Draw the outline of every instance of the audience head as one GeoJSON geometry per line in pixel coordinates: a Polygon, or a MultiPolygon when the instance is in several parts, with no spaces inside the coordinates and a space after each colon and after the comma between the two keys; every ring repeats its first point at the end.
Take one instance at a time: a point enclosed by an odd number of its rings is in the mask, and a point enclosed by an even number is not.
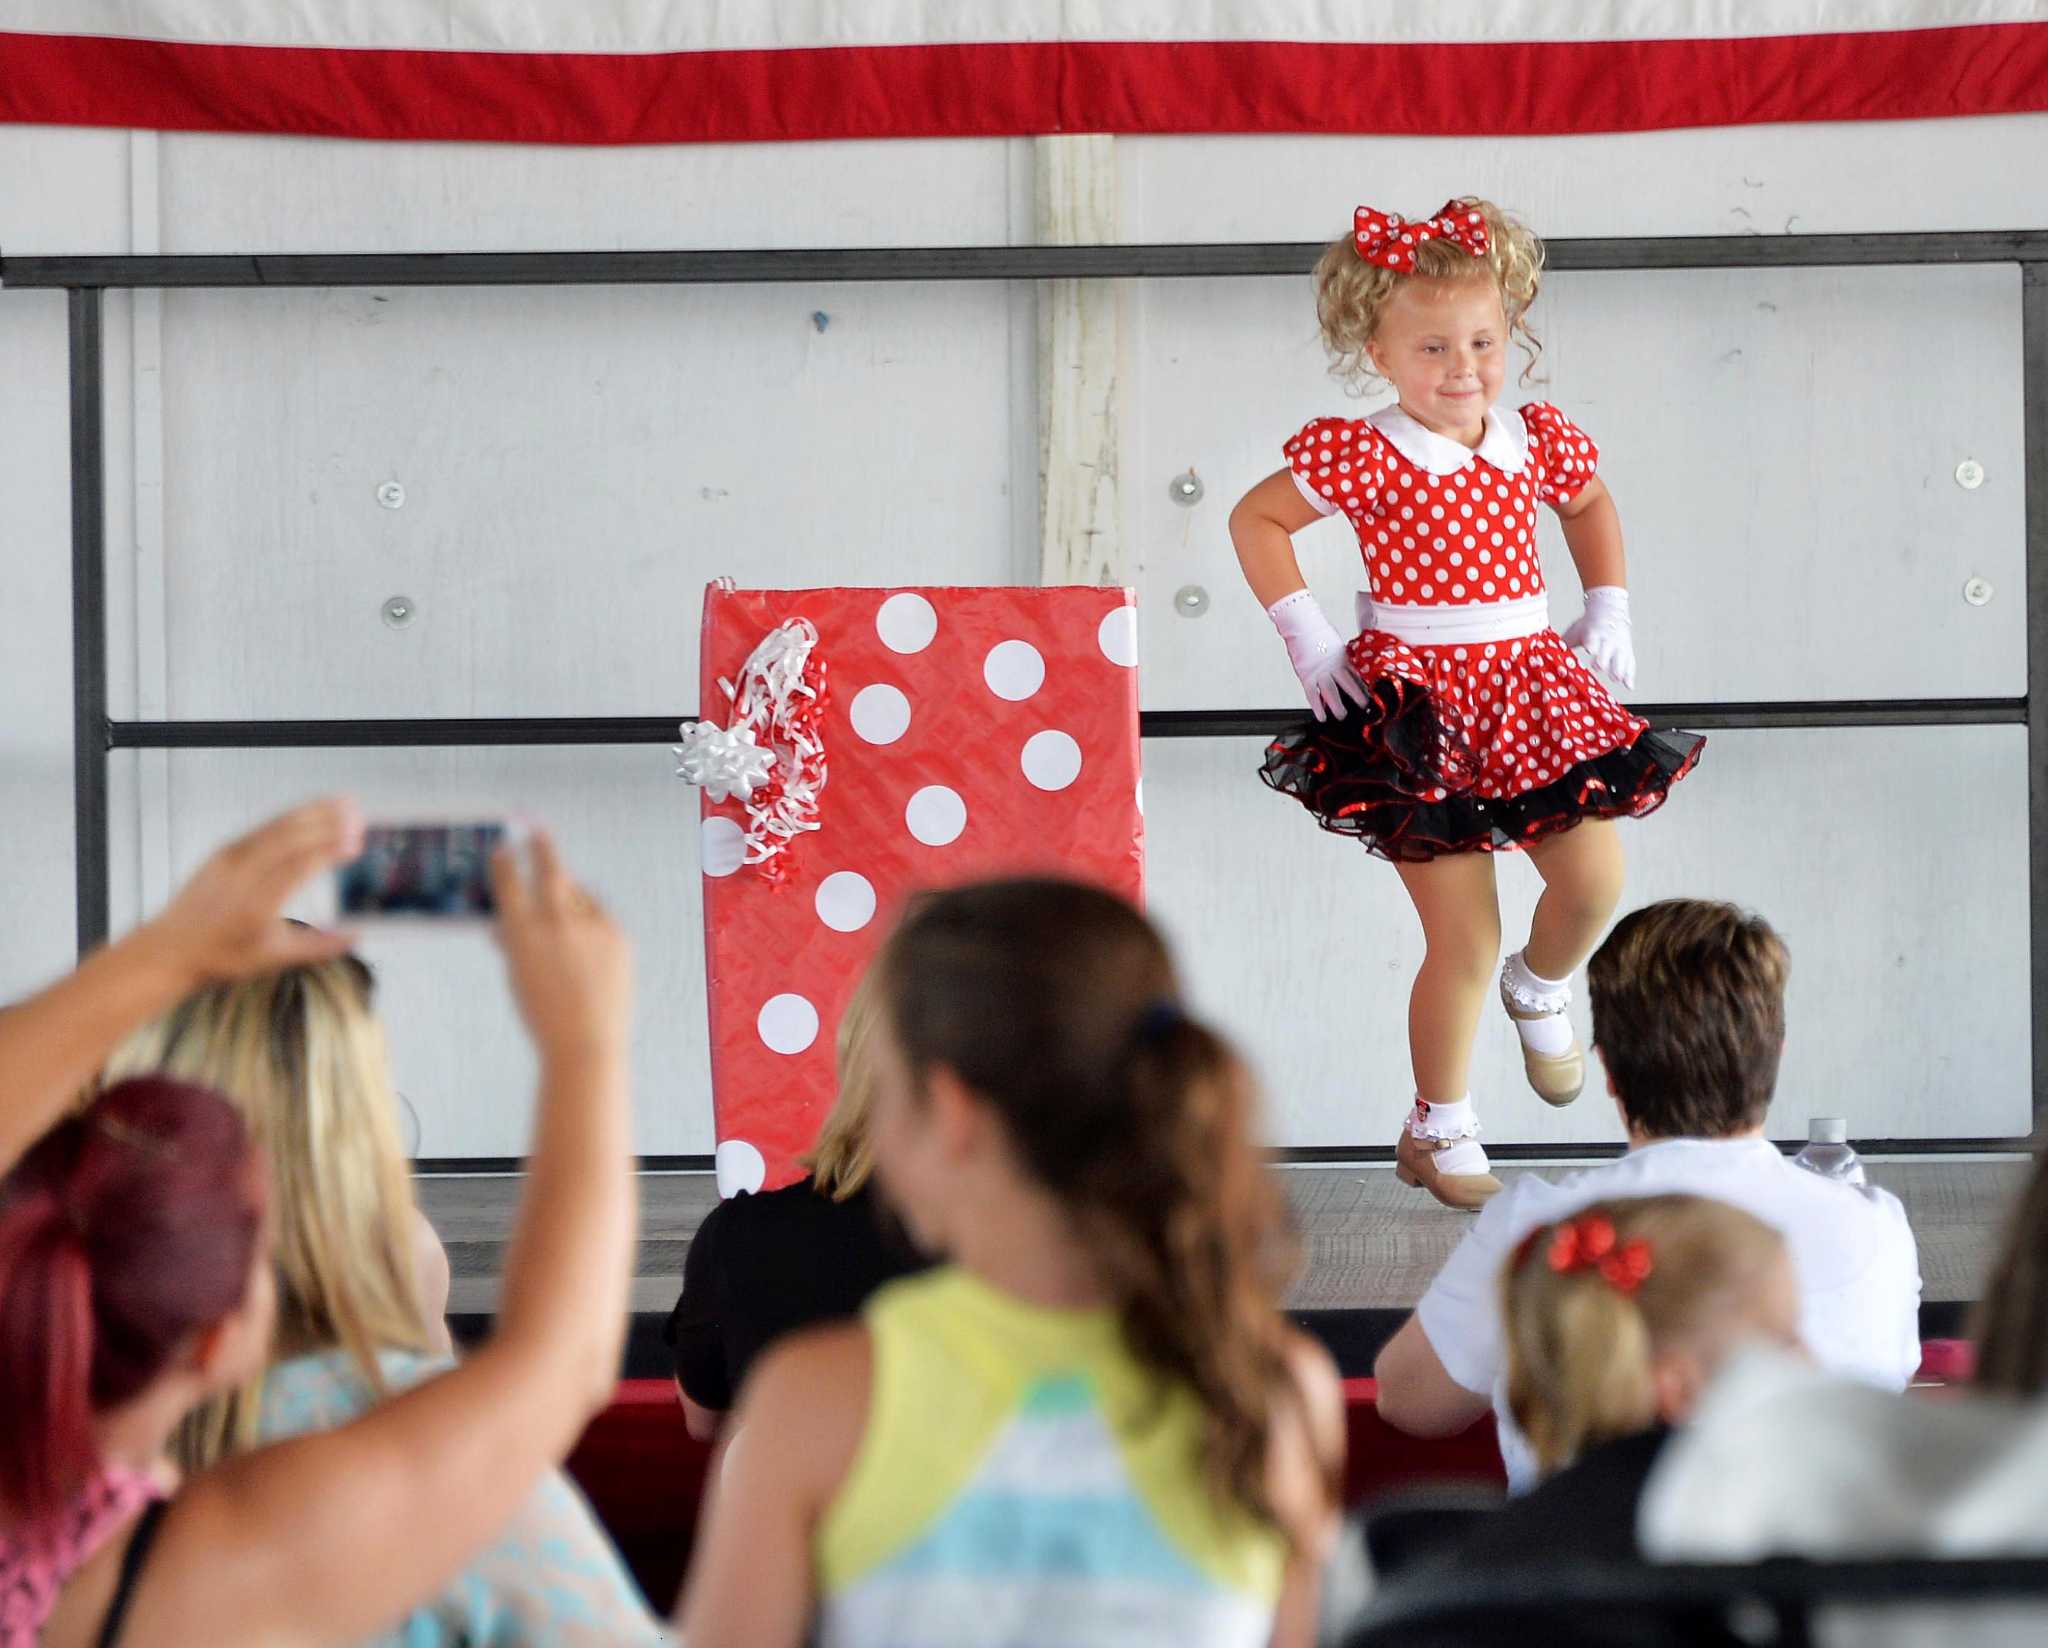
{"type": "Polygon", "coordinates": [[[1977,1324],[1978,1355],[1974,1381],[1982,1389],[2026,1399],[2048,1394],[2048,1153],[2037,1159],[2035,1170],[2007,1227],[2004,1243],[1987,1280],[1977,1324]]]}
{"type": "MultiPolygon", "coordinates": [[[[415,1259],[415,1207],[369,967],[351,954],[239,982],[207,986],[128,1039],[108,1061],[108,1078],[157,1073],[214,1087],[239,1106],[257,1148],[266,1156],[276,1205],[273,1226],[278,1283],[277,1355],[282,1358],[339,1347],[375,1382],[379,1349],[426,1349],[415,1259]]],[[[248,1389],[221,1398],[193,1417],[180,1437],[179,1454],[187,1467],[199,1467],[255,1440],[260,1411],[260,1372],[248,1389]]]]}
{"type": "Polygon", "coordinates": [[[1293,1259],[1282,1200],[1253,1143],[1254,1093],[1246,1071],[1221,1039],[1181,1008],[1172,962],[1158,934],[1132,906],[1097,888],[1056,880],[1017,879],[970,886],[927,897],[910,910],[876,962],[883,1024],[874,1115],[877,1171],[915,1241],[929,1252],[954,1253],[975,1223],[990,1179],[1011,1179],[1052,1200],[1114,1303],[1134,1355],[1192,1388],[1207,1414],[1205,1466],[1220,1499],[1270,1514],[1264,1476],[1275,1394],[1288,1388],[1285,1329],[1275,1304],[1293,1259]]]}
{"type": "Polygon", "coordinates": [[[1546,1471],[1568,1464],[1589,1447],[1688,1417],[1703,1387],[1729,1353],[1751,1339],[1798,1347],[1800,1300],[1796,1276],[1780,1234],[1760,1220],[1727,1204],[1687,1194],[1598,1203],[1575,1216],[1534,1230],[1510,1260],[1501,1278],[1509,1408],[1546,1471]]]}
{"type": "Polygon", "coordinates": [[[1649,1138],[1728,1137],[1762,1127],[1775,1085],[1785,1032],[1784,998],[1790,960],[1782,941],[1764,920],[1725,903],[1680,898],[1650,905],[1624,916],[1589,961],[1587,973],[1594,1039],[1626,1121],[1635,1131],[1649,1138]]]}
{"type": "Polygon", "coordinates": [[[871,1120],[875,1087],[875,1031],[878,1021],[876,984],[872,972],[862,976],[839,1021],[836,1049],[838,1091],[834,1102],[809,1153],[802,1160],[812,1177],[814,1191],[836,1201],[848,1200],[865,1186],[873,1171],[871,1120]]]}
{"type": "Polygon", "coordinates": [[[96,1423],[173,1376],[183,1377],[193,1401],[239,1382],[261,1367],[269,1347],[273,1300],[264,1230],[266,1194],[262,1164],[237,1109],[216,1092],[179,1081],[147,1078],[120,1082],[43,1137],[0,1187],[0,1411],[7,1415],[8,1446],[0,1452],[0,1502],[33,1524],[57,1515],[99,1467],[96,1423]]]}

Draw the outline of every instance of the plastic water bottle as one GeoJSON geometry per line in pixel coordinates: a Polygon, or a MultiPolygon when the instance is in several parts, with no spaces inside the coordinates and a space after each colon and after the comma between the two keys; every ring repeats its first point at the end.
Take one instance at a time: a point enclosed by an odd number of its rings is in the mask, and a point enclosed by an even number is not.
{"type": "Polygon", "coordinates": [[[1859,1187],[1866,1185],[1864,1169],[1859,1157],[1848,1142],[1847,1124],[1844,1118],[1811,1118],[1809,1124],[1809,1141],[1793,1158],[1795,1164],[1829,1179],[1859,1187]]]}

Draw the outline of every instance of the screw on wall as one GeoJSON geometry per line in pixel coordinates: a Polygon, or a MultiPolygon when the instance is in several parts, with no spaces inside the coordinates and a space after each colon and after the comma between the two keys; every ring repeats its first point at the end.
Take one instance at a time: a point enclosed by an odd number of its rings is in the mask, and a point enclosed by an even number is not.
{"type": "Polygon", "coordinates": [[[409,596],[395,595],[384,601],[381,610],[382,618],[386,625],[395,629],[407,627],[413,620],[416,614],[416,606],[409,596]]]}
{"type": "Polygon", "coordinates": [[[1210,605],[1210,595],[1203,586],[1190,584],[1179,589],[1175,594],[1173,603],[1175,611],[1183,617],[1199,617],[1207,611],[1210,605]]]}
{"type": "Polygon", "coordinates": [[[1985,470],[1981,463],[1972,457],[1959,462],[1954,471],[1954,478],[1959,486],[1967,490],[1975,490],[1981,486],[1985,479],[1985,470]]]}
{"type": "Polygon", "coordinates": [[[1171,479],[1168,490],[1170,499],[1183,507],[1191,507],[1200,501],[1204,494],[1203,483],[1191,468],[1171,479]]]}
{"type": "Polygon", "coordinates": [[[1990,581],[1980,576],[1973,576],[1967,580],[1963,588],[1964,598],[1968,604],[1981,607],[1988,604],[1994,598],[1995,588],[1990,581]]]}
{"type": "Polygon", "coordinates": [[[401,509],[406,501],[406,494],[404,486],[396,480],[387,480],[379,485],[376,490],[376,499],[381,506],[391,510],[401,509]]]}

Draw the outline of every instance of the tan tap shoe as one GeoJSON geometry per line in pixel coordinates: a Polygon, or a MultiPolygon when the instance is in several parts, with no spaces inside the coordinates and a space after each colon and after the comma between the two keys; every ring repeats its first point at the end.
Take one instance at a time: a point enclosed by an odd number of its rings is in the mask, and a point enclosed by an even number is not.
{"type": "Polygon", "coordinates": [[[1418,1138],[1404,1122],[1397,1140],[1395,1172],[1400,1182],[1425,1189],[1444,1206],[1460,1212],[1476,1212],[1503,1187],[1492,1173],[1440,1173],[1435,1161],[1436,1153],[1445,1147],[1444,1143],[1418,1138]]]}
{"type": "MultiPolygon", "coordinates": [[[[1518,1031],[1517,1040],[1520,1045],[1527,1078],[1533,1091],[1548,1104],[1559,1107],[1571,1104],[1582,1092],[1585,1081],[1585,1056],[1574,1035],[1572,1045],[1562,1054],[1547,1054],[1536,1051],[1523,1042],[1518,1031]]],[[[1558,1010],[1547,1010],[1533,1005],[1512,988],[1505,965],[1500,978],[1501,999],[1510,1018],[1519,1021],[1533,1021],[1560,1015],[1558,1010]]]]}

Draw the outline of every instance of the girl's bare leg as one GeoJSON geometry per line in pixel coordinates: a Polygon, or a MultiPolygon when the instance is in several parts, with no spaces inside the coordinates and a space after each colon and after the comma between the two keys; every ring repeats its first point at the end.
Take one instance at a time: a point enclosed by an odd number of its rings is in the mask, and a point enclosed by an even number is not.
{"type": "Polygon", "coordinates": [[[1403,1181],[1422,1186],[1447,1206],[1471,1212],[1499,1190],[1479,1138],[1479,1124],[1467,1088],[1472,1043],[1501,941],[1492,856],[1477,851],[1398,867],[1424,929],[1425,955],[1411,992],[1409,1021],[1410,1047],[1417,1101],[1397,1138],[1396,1169],[1403,1181]]]}
{"type": "Polygon", "coordinates": [[[1431,1104],[1451,1104],[1467,1097],[1469,1068],[1476,1029],[1500,950],[1501,932],[1492,855],[1473,851],[1397,867],[1422,924],[1427,949],[1409,998],[1409,1040],[1416,1095],[1431,1104]]]}
{"type": "Polygon", "coordinates": [[[1547,979],[1565,980],[1586,961],[1607,926],[1621,897],[1626,864],[1614,821],[1590,819],[1526,849],[1546,886],[1532,917],[1529,939],[1522,953],[1530,971],[1547,979]]]}

